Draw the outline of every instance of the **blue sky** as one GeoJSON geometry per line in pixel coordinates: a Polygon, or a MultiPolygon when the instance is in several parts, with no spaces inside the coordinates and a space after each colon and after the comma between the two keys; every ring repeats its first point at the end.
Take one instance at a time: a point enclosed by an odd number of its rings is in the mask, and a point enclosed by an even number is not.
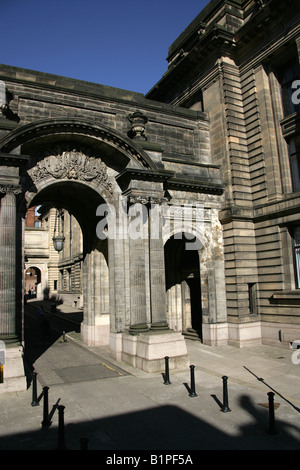
{"type": "Polygon", "coordinates": [[[167,69],[167,56],[169,46],[200,12],[209,0],[155,0],[149,1],[127,0],[120,1],[84,0],[0,0],[0,63],[65,76],[138,92],[145,94],[158,82],[167,69]]]}

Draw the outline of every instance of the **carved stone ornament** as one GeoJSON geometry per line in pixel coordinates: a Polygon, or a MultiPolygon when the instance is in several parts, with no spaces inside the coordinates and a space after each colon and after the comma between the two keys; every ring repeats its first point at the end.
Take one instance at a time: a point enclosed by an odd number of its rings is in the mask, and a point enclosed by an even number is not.
{"type": "Polygon", "coordinates": [[[16,195],[22,193],[22,188],[21,186],[7,185],[0,185],[0,193],[4,194],[11,193],[16,195]]]}
{"type": "Polygon", "coordinates": [[[168,202],[168,198],[162,197],[145,196],[141,195],[130,195],[129,198],[129,202],[130,204],[134,204],[139,203],[145,205],[150,204],[148,203],[155,205],[160,205],[164,204],[168,202]]]}
{"type": "Polygon", "coordinates": [[[129,203],[131,204],[135,204],[139,203],[145,205],[147,205],[149,202],[149,198],[147,196],[137,195],[131,195],[129,198],[129,203]]]}
{"type": "Polygon", "coordinates": [[[107,174],[107,168],[103,161],[99,158],[89,157],[78,151],[73,150],[64,152],[60,155],[53,155],[45,157],[43,160],[37,162],[36,166],[28,172],[34,183],[38,182],[49,175],[57,179],[61,179],[65,178],[70,180],[89,181],[93,180],[103,185],[108,191],[112,192],[112,185],[107,174]]]}

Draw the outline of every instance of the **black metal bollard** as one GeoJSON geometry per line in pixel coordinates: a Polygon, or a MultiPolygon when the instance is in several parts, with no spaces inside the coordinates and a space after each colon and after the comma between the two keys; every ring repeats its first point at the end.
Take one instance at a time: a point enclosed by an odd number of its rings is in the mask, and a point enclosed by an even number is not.
{"type": "Polygon", "coordinates": [[[58,441],[57,450],[65,450],[65,444],[64,425],[64,411],[65,407],[63,405],[59,405],[58,408],[59,417],[58,418],[58,441]]]}
{"type": "Polygon", "coordinates": [[[272,435],[278,434],[278,433],[275,427],[275,421],[274,402],[274,395],[276,395],[272,392],[268,392],[269,408],[269,424],[268,433],[272,435]]]}
{"type": "Polygon", "coordinates": [[[51,422],[49,418],[48,393],[49,389],[50,388],[46,386],[44,387],[43,388],[43,399],[44,397],[43,404],[43,418],[42,425],[43,427],[48,426],[50,426],[51,422]]]}
{"type": "Polygon", "coordinates": [[[37,373],[35,372],[33,372],[32,379],[32,399],[31,406],[39,406],[39,402],[37,396],[37,373]]]}
{"type": "Polygon", "coordinates": [[[190,366],[191,378],[191,384],[189,396],[192,397],[196,397],[198,396],[195,391],[195,381],[194,372],[195,366],[193,365],[190,366]]]}
{"type": "Polygon", "coordinates": [[[166,385],[171,384],[169,377],[169,358],[167,355],[165,358],[165,367],[164,384],[166,385]]]}
{"type": "Polygon", "coordinates": [[[223,404],[222,411],[225,412],[230,412],[231,410],[228,405],[228,392],[227,383],[228,377],[226,376],[224,376],[222,377],[223,381],[223,404]]]}
{"type": "Polygon", "coordinates": [[[80,442],[80,450],[88,450],[88,445],[89,439],[85,437],[84,437],[79,440],[80,442]]]}

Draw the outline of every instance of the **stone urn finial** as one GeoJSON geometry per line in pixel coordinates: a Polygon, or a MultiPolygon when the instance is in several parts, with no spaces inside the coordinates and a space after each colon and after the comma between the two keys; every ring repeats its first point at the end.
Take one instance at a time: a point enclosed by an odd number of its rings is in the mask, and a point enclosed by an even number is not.
{"type": "Polygon", "coordinates": [[[131,130],[132,138],[135,139],[146,140],[145,131],[145,126],[148,120],[147,117],[139,110],[128,116],[128,118],[131,123],[131,130]]]}

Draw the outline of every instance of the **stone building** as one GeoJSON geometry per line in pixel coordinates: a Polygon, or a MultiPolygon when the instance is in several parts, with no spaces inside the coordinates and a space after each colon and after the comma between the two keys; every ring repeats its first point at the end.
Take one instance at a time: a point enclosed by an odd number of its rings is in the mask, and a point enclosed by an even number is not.
{"type": "Polygon", "coordinates": [[[230,344],[241,346],[258,343],[288,345],[300,335],[299,302],[299,202],[297,85],[300,46],[299,13],[296,1],[212,0],[169,48],[168,69],[160,81],[146,95],[4,65],[0,66],[2,113],[0,117],[0,190],[1,194],[0,241],[5,277],[0,276],[0,338],[10,345],[11,357],[20,357],[23,325],[24,220],[29,207],[46,204],[64,210],[78,222],[82,233],[82,256],[62,267],[67,270],[80,263],[83,307],[82,338],[86,344],[109,344],[111,356],[147,371],[162,370],[165,355],[170,356],[170,368],[188,363],[184,332],[198,337],[203,343],[213,345],[230,344]]]}
{"type": "Polygon", "coordinates": [[[66,210],[61,208],[57,209],[44,203],[40,208],[42,225],[48,231],[48,246],[49,250],[48,269],[48,276],[47,289],[44,297],[73,307],[82,307],[82,275],[83,247],[82,232],[79,224],[75,217],[66,210]],[[52,238],[58,234],[60,226],[64,237],[64,241],[61,252],[56,251],[52,238]]]}
{"type": "Polygon", "coordinates": [[[26,214],[25,219],[24,253],[25,273],[25,293],[26,299],[34,297],[38,300],[43,300],[48,299],[71,306],[78,307],[82,307],[82,281],[81,277],[82,259],[82,233],[79,225],[76,219],[64,209],[57,209],[46,203],[38,208],[38,215],[32,216],[37,210],[35,207],[29,209],[26,214]],[[53,240],[58,222],[63,228],[65,241],[61,252],[56,251],[54,247],[53,240]],[[59,222],[57,218],[59,215],[59,222]]]}
{"type": "Polygon", "coordinates": [[[37,207],[30,207],[25,216],[24,250],[24,291],[25,299],[31,298],[35,298],[39,300],[44,299],[48,288],[48,278],[49,246],[49,235],[47,225],[41,222],[37,207]]]}
{"type": "Polygon", "coordinates": [[[240,346],[257,341],[267,344],[288,345],[300,336],[299,231],[299,102],[299,65],[300,45],[299,4],[295,1],[233,1],[211,1],[207,6],[170,47],[168,57],[169,68],[159,83],[147,94],[147,98],[190,109],[203,110],[207,113],[210,129],[210,163],[220,167],[224,189],[224,203],[218,215],[223,228],[228,333],[227,342],[240,346]]]}

